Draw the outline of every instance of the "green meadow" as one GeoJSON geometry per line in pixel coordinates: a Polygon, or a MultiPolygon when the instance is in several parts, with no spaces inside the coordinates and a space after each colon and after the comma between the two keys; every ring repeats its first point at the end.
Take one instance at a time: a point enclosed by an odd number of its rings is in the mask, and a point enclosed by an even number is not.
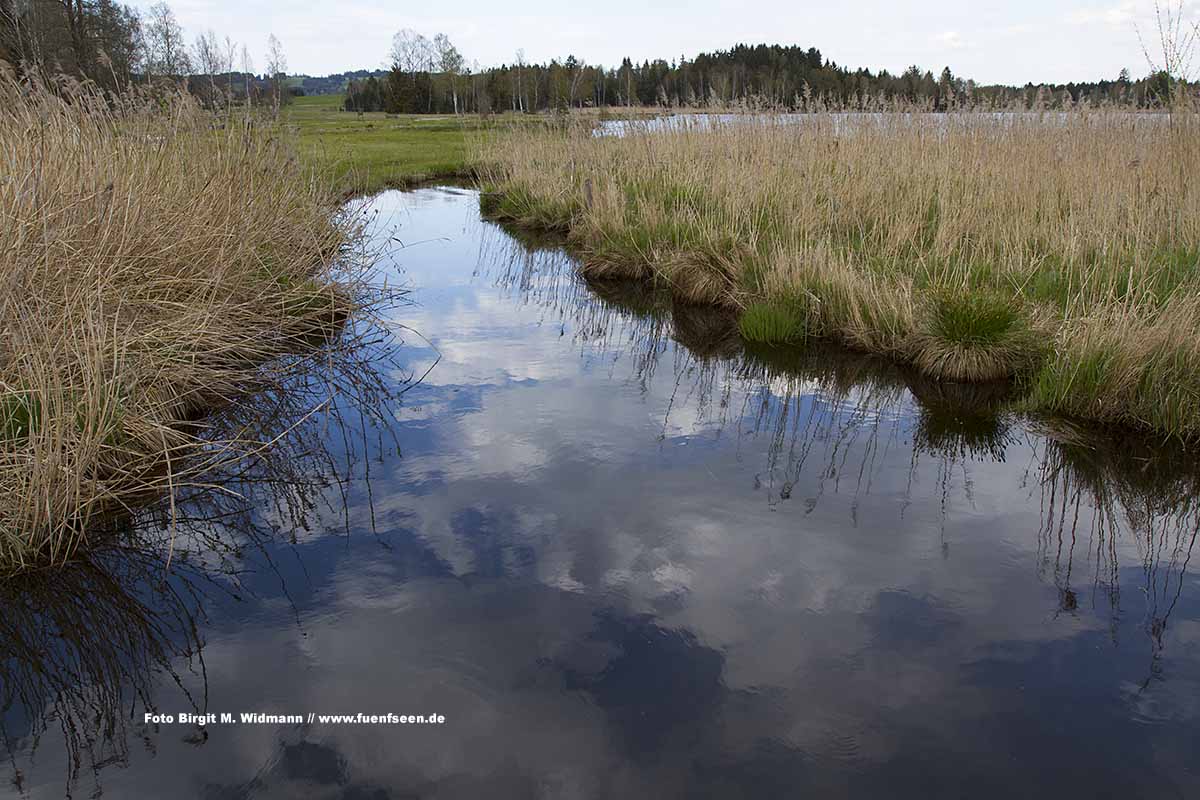
{"type": "Polygon", "coordinates": [[[367,194],[390,188],[403,187],[434,178],[459,177],[467,174],[468,133],[486,124],[478,116],[430,115],[393,115],[380,112],[356,113],[341,110],[342,96],[298,97],[284,112],[287,124],[293,129],[301,157],[340,190],[349,194],[367,194]]]}

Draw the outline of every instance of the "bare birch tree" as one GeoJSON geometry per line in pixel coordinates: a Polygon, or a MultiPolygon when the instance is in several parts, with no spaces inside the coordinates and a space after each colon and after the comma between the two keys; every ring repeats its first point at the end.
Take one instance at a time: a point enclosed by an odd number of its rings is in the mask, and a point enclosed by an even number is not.
{"type": "Polygon", "coordinates": [[[519,110],[523,113],[527,110],[524,99],[523,74],[525,63],[525,52],[523,48],[516,51],[517,81],[518,100],[519,110]]]}
{"type": "Polygon", "coordinates": [[[186,76],[191,67],[182,29],[169,5],[161,1],[148,10],[145,32],[147,52],[147,70],[150,74],[175,78],[186,76]]]}
{"type": "Polygon", "coordinates": [[[252,103],[252,86],[254,67],[254,63],[248,48],[243,44],[241,47],[241,55],[240,68],[243,73],[245,85],[244,89],[245,95],[245,103],[248,108],[252,103]]]}
{"type": "Polygon", "coordinates": [[[222,74],[225,61],[221,45],[215,32],[211,29],[196,37],[192,50],[193,54],[194,69],[200,74],[208,77],[209,87],[207,102],[213,105],[217,104],[218,92],[216,81],[217,76],[222,74]]]}
{"type": "Polygon", "coordinates": [[[273,111],[276,117],[279,112],[287,69],[287,61],[280,41],[274,34],[270,34],[268,39],[267,63],[266,68],[272,91],[273,111]]]}
{"type": "Polygon", "coordinates": [[[445,34],[438,33],[433,40],[433,46],[437,56],[437,66],[449,83],[453,100],[454,114],[459,114],[458,93],[458,84],[459,76],[463,69],[465,60],[461,54],[454,46],[445,34]]]}

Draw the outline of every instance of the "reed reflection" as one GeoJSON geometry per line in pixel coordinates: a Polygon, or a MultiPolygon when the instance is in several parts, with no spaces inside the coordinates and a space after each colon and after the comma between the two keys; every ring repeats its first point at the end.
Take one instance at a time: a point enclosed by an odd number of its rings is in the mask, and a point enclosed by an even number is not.
{"type": "Polygon", "coordinates": [[[1026,502],[1040,505],[1041,524],[1035,535],[1040,576],[1057,588],[1056,614],[1078,614],[1084,603],[1104,607],[1114,639],[1122,609],[1121,587],[1136,564],[1145,601],[1144,630],[1152,647],[1148,683],[1161,677],[1160,662],[1168,620],[1181,595],[1200,523],[1200,470],[1192,454],[1164,443],[1124,439],[1110,431],[1081,429],[1063,421],[1021,421],[1008,409],[1013,387],[1005,383],[967,385],[929,380],[912,370],[819,341],[800,348],[775,349],[745,344],[737,334],[736,318],[727,311],[677,304],[664,289],[639,282],[585,279],[577,275],[571,254],[543,238],[535,245],[501,234],[482,237],[481,270],[521,302],[539,305],[574,333],[585,359],[608,353],[614,373],[622,362],[627,375],[644,388],[666,361],[675,384],[662,429],[668,430],[672,410],[685,400],[696,409],[708,434],[767,440],[765,461],[754,468],[754,488],[765,490],[771,508],[799,497],[810,514],[828,492],[848,492],[855,525],[859,503],[883,473],[885,455],[896,450],[909,452],[907,500],[896,512],[903,515],[923,474],[931,471],[942,520],[942,553],[950,558],[945,523],[955,504],[974,505],[974,471],[987,464],[1024,463],[1026,502]]]}
{"type": "Polygon", "coordinates": [[[1122,574],[1131,568],[1121,560],[1131,554],[1137,559],[1141,598],[1134,597],[1128,605],[1143,605],[1141,627],[1151,643],[1150,664],[1141,689],[1162,678],[1161,661],[1168,621],[1181,596],[1200,526],[1200,473],[1192,456],[1185,450],[1160,443],[1154,446],[1138,441],[1120,441],[1061,425],[1047,424],[1038,468],[1043,524],[1038,533],[1039,564],[1045,578],[1052,581],[1060,594],[1058,613],[1076,614],[1082,603],[1106,604],[1110,614],[1112,638],[1116,641],[1118,617],[1128,609],[1122,602],[1122,574]]]}
{"type": "MultiPolygon", "coordinates": [[[[199,449],[188,463],[179,465],[180,473],[205,477],[179,486],[172,499],[114,516],[89,534],[98,543],[66,566],[11,578],[0,586],[0,724],[14,788],[22,793],[36,765],[43,784],[49,770],[61,770],[67,795],[86,778],[95,794],[102,793],[102,770],[129,762],[134,741],[153,751],[152,731],[141,723],[143,712],[157,712],[163,686],[171,687],[171,711],[208,712],[210,699],[204,656],[209,609],[214,603],[247,601],[255,592],[246,577],[276,569],[279,547],[295,546],[305,531],[349,529],[348,486],[369,486],[370,459],[393,447],[387,414],[407,385],[384,374],[395,344],[389,333],[368,326],[284,364],[270,365],[282,379],[196,423],[200,438],[222,445],[199,449]],[[48,761],[40,755],[48,747],[62,762],[48,761]],[[228,456],[231,441],[241,450],[238,459],[228,456]]],[[[196,726],[186,740],[201,745],[208,733],[196,726]]]]}

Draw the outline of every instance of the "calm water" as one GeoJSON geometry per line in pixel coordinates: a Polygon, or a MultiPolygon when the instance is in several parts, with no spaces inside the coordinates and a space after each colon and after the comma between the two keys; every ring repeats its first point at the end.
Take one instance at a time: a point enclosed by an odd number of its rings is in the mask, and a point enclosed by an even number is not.
{"type": "Polygon", "coordinates": [[[249,463],[215,470],[216,487],[181,500],[168,579],[166,510],[142,514],[135,534],[69,570],[7,584],[0,592],[5,795],[34,797],[329,798],[874,797],[1197,797],[1200,787],[1200,581],[1189,564],[1198,527],[1198,478],[1185,457],[1055,427],[1053,438],[996,413],[997,393],[937,387],[891,366],[818,348],[802,354],[744,353],[729,320],[621,286],[588,286],[575,277],[568,256],[480,221],[473,192],[449,188],[380,195],[369,216],[391,281],[412,285],[415,304],[394,309],[404,344],[363,343],[358,361],[323,360],[290,391],[226,412],[216,426],[248,426],[277,445],[249,463]],[[143,724],[144,712],[301,714],[300,724],[143,724]],[[308,724],[307,714],[444,714],[442,726],[308,724]]]}
{"type": "MultiPolygon", "coordinates": [[[[877,126],[889,128],[911,123],[924,125],[934,120],[943,129],[951,129],[955,126],[975,128],[984,122],[999,129],[1016,125],[1039,125],[1062,126],[1074,119],[1070,112],[1048,110],[1037,112],[957,112],[953,113],[865,112],[792,113],[784,112],[694,113],[673,113],[660,116],[602,120],[596,125],[594,136],[624,136],[628,134],[693,131],[699,132],[739,125],[766,126],[805,126],[819,130],[827,134],[840,135],[877,126]]],[[[1094,124],[1112,124],[1115,118],[1126,124],[1159,126],[1169,122],[1168,114],[1145,111],[1098,113],[1091,118],[1094,124]]]]}

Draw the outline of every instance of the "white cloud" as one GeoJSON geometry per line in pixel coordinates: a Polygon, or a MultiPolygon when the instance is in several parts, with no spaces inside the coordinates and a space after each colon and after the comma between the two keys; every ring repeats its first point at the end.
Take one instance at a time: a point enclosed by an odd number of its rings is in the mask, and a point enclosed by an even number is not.
{"type": "Polygon", "coordinates": [[[1117,5],[1105,8],[1099,8],[1093,7],[1077,9],[1069,14],[1068,21],[1078,25],[1087,25],[1102,24],[1114,28],[1127,28],[1132,24],[1137,16],[1136,2],[1124,2],[1117,5]]]}
{"type": "Polygon", "coordinates": [[[946,31],[933,37],[936,43],[953,50],[957,50],[966,48],[970,46],[958,31],[946,31]]]}

